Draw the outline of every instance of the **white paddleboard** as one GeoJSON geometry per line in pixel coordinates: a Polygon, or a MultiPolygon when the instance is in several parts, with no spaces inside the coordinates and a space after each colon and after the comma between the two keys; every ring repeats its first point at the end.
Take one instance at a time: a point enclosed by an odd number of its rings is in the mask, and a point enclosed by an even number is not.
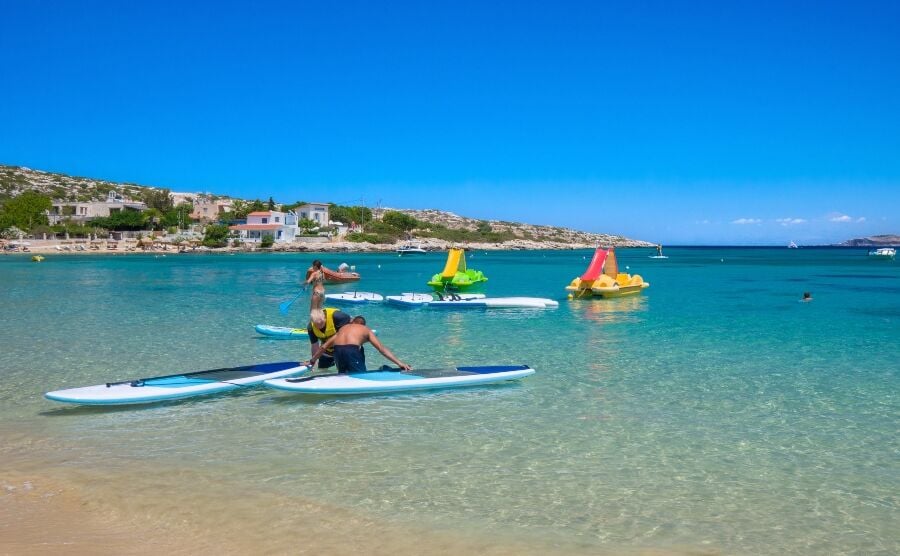
{"type": "Polygon", "coordinates": [[[266,380],[292,376],[307,371],[308,367],[296,362],[279,362],[238,367],[217,369],[180,374],[138,379],[56,391],[45,393],[46,398],[55,401],[86,405],[112,405],[137,404],[179,399],[228,391],[258,385],[266,380]]]}
{"type": "Polygon", "coordinates": [[[333,374],[305,377],[294,379],[275,379],[266,381],[265,385],[272,388],[295,393],[325,395],[342,395],[396,392],[455,388],[487,384],[522,378],[534,374],[535,370],[525,365],[517,366],[483,366],[403,371],[391,370],[381,370],[358,373],[333,374]]]}
{"type": "Polygon", "coordinates": [[[382,295],[376,293],[370,292],[351,291],[347,292],[326,294],[325,298],[331,301],[340,303],[359,304],[374,302],[380,302],[384,299],[382,295]]]}
{"type": "MultiPolygon", "coordinates": [[[[436,294],[428,293],[413,293],[407,292],[400,295],[386,296],[385,298],[388,303],[405,306],[420,306],[431,303],[440,299],[436,294]]],[[[469,294],[442,294],[444,299],[448,299],[452,297],[461,300],[468,300],[481,299],[485,298],[485,294],[475,293],[469,294]]]]}

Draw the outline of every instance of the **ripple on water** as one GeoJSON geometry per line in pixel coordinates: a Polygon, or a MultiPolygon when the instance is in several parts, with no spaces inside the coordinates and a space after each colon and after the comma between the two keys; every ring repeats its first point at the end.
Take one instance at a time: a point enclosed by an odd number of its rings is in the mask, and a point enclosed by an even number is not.
{"type": "MultiPolygon", "coordinates": [[[[643,252],[623,250],[619,260],[653,284],[641,297],[564,302],[566,283],[585,269],[587,253],[549,252],[535,264],[530,254],[478,253],[472,264],[489,275],[491,295],[532,295],[563,300],[556,311],[405,312],[385,306],[359,307],[390,349],[419,368],[459,364],[528,363],[539,373],[518,383],[451,392],[341,398],[305,398],[255,389],[219,397],[128,409],[64,409],[40,398],[47,389],[254,362],[298,359],[310,353],[307,341],[260,341],[253,333],[254,324],[303,325],[305,297],[284,317],[276,304],[292,295],[311,255],[94,259],[92,263],[62,261],[35,274],[27,265],[0,260],[6,287],[0,289],[0,312],[9,324],[0,340],[0,421],[19,432],[0,454],[26,465],[50,458],[56,467],[119,477],[137,491],[186,492],[198,500],[192,509],[239,508],[244,521],[295,526],[303,521],[291,501],[308,500],[350,519],[412,525],[458,538],[504,532],[586,553],[642,547],[762,554],[897,553],[900,537],[891,518],[897,513],[896,418],[900,411],[896,332],[889,322],[898,315],[898,288],[863,287],[855,277],[862,263],[817,252],[784,254],[774,251],[669,250],[670,265],[649,264],[643,252]],[[815,303],[800,304],[785,282],[828,277],[814,286],[815,303]],[[691,287],[690,268],[703,268],[704,287],[691,287]],[[247,493],[253,505],[228,495],[228,491],[247,493]]],[[[365,289],[382,293],[425,290],[423,282],[443,261],[403,259],[388,255],[323,255],[327,265],[348,261],[363,273],[365,289]]],[[[164,498],[129,501],[110,490],[97,491],[131,510],[163,515],[164,498]]],[[[375,366],[384,361],[370,348],[368,357],[375,366]]]]}

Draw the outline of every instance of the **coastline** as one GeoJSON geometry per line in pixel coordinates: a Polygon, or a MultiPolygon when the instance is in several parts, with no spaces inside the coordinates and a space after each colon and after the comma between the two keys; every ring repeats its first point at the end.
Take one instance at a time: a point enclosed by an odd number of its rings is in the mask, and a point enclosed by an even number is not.
{"type": "MultiPolygon", "coordinates": [[[[149,246],[126,240],[93,242],[86,240],[23,240],[28,242],[28,251],[0,251],[3,255],[87,255],[108,254],[112,255],[141,254],[220,253],[279,253],[302,252],[343,252],[376,253],[395,252],[401,244],[375,244],[363,242],[330,241],[324,242],[299,242],[288,244],[276,244],[269,248],[261,248],[253,244],[247,244],[237,247],[210,248],[199,244],[188,248],[173,243],[159,242],[149,246]]],[[[471,251],[550,250],[566,250],[595,249],[598,244],[524,240],[516,240],[499,243],[455,243],[442,240],[424,240],[415,242],[430,252],[442,252],[452,247],[456,247],[471,251]]],[[[652,243],[634,240],[625,240],[611,245],[618,248],[643,248],[656,247],[652,243]]]]}

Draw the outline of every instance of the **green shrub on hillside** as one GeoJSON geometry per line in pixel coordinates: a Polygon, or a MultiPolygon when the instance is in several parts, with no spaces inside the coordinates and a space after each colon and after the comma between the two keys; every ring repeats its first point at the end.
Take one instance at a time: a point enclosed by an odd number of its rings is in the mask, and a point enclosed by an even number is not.
{"type": "Polygon", "coordinates": [[[386,225],[394,229],[405,232],[410,231],[420,226],[421,223],[413,217],[404,213],[397,211],[387,211],[383,214],[381,222],[386,225]]]}
{"type": "Polygon", "coordinates": [[[345,224],[358,223],[356,224],[365,223],[367,226],[373,219],[371,210],[367,208],[356,206],[352,207],[348,206],[342,206],[334,204],[329,204],[329,218],[333,221],[338,221],[345,224]]]}
{"type": "Polygon", "coordinates": [[[376,221],[369,222],[365,227],[365,233],[389,237],[395,240],[403,235],[403,231],[383,221],[376,221]]]}
{"type": "Polygon", "coordinates": [[[359,243],[366,242],[376,244],[385,244],[394,243],[395,237],[378,234],[362,233],[350,233],[345,237],[346,241],[359,243]]]}
{"type": "Polygon", "coordinates": [[[470,242],[493,243],[500,243],[514,240],[519,238],[512,231],[492,232],[486,232],[473,231],[462,229],[451,229],[444,226],[433,226],[429,229],[417,231],[416,235],[420,237],[428,237],[445,240],[451,242],[470,242]]]}

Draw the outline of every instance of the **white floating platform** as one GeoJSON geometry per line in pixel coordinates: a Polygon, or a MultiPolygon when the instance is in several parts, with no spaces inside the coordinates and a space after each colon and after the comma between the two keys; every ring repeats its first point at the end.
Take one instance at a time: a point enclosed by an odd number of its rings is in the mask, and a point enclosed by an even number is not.
{"type": "Polygon", "coordinates": [[[556,301],[544,298],[522,297],[504,297],[490,298],[482,294],[469,294],[443,295],[443,299],[438,298],[432,294],[410,293],[405,293],[399,296],[387,296],[386,300],[390,303],[403,306],[414,306],[444,308],[555,308],[560,304],[556,301]]]}

